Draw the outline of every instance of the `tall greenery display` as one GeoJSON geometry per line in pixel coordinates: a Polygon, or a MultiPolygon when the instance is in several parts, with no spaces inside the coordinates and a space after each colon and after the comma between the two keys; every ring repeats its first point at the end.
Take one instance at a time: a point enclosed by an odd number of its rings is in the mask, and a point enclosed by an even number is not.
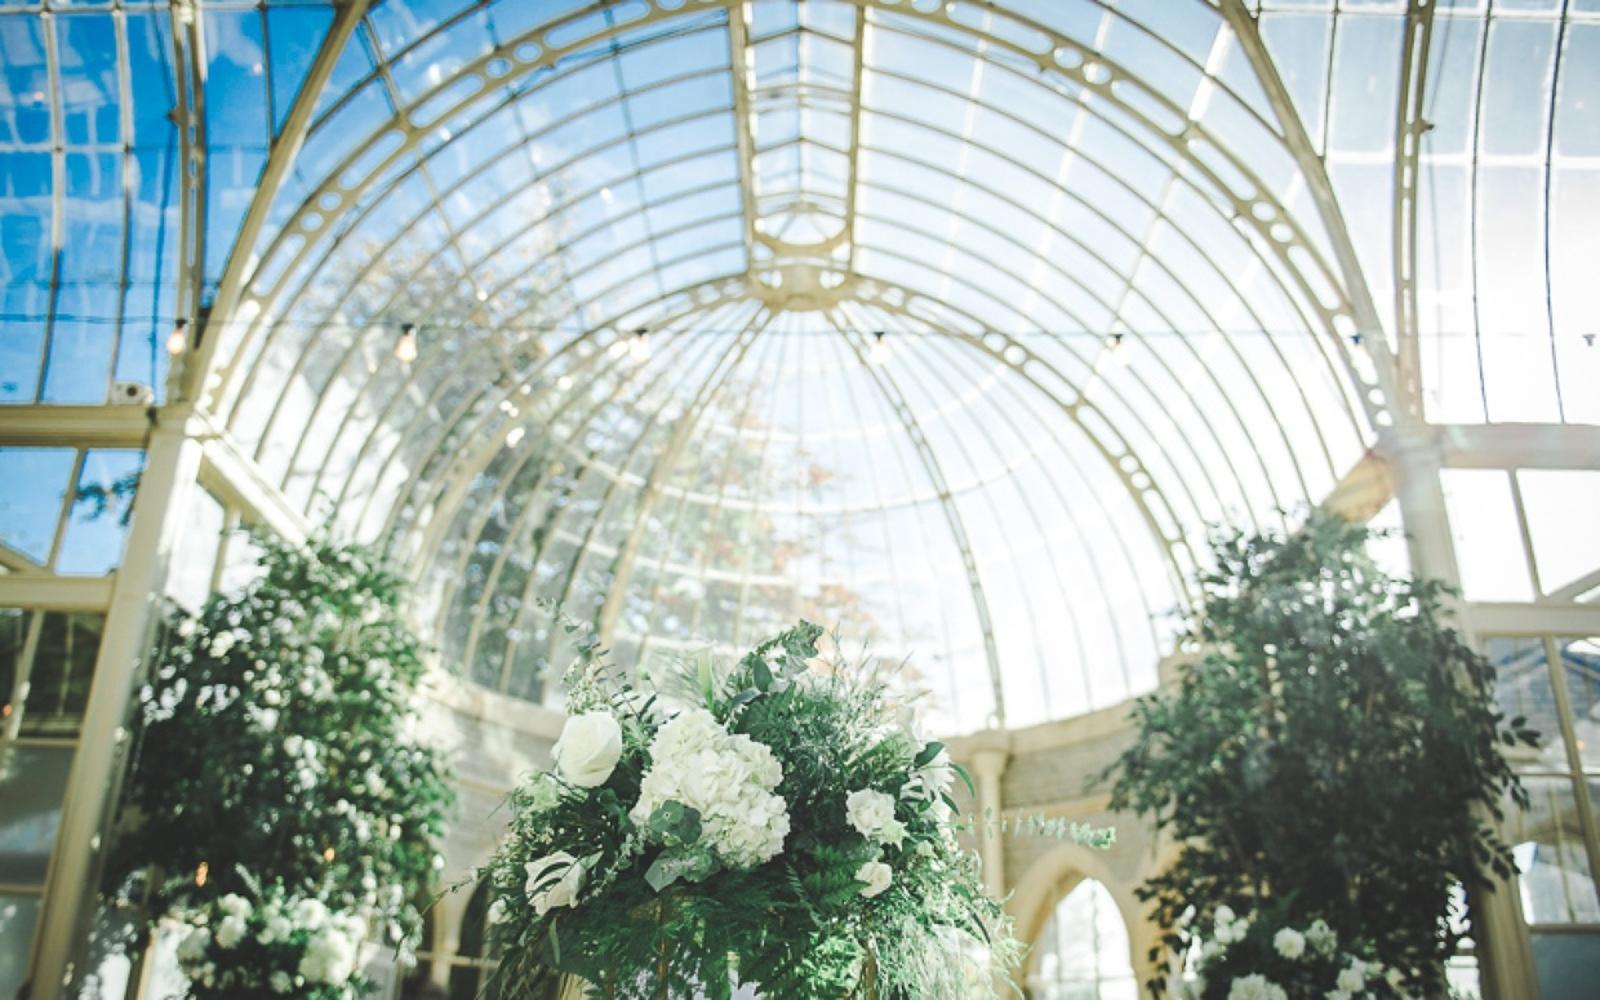
{"type": "MultiPolygon", "coordinates": [[[[1493,708],[1493,668],[1448,625],[1448,589],[1436,581],[1401,579],[1383,572],[1367,554],[1370,530],[1317,512],[1294,534],[1223,532],[1213,538],[1213,569],[1197,578],[1204,602],[1188,622],[1189,638],[1203,655],[1183,672],[1177,687],[1139,700],[1133,713],[1138,737],[1114,767],[1113,807],[1148,816],[1182,846],[1175,863],[1140,889],[1164,928],[1167,954],[1180,954],[1193,943],[1189,927],[1210,925],[1218,913],[1271,913],[1275,928],[1325,921],[1340,941],[1369,941],[1396,989],[1435,995],[1442,990],[1443,965],[1466,930],[1450,917],[1452,888],[1478,885],[1482,871],[1511,872],[1510,850],[1480,818],[1498,815],[1505,795],[1524,805],[1527,797],[1500,752],[1500,744],[1535,740],[1521,719],[1505,721],[1493,708]]],[[[1226,963],[1215,962],[1206,996],[1226,997],[1231,979],[1291,961],[1271,947],[1271,934],[1228,943],[1226,963]]]]}
{"type": "Polygon", "coordinates": [[[108,888],[138,907],[148,926],[165,919],[188,925],[178,954],[196,997],[307,996],[331,1000],[359,993],[358,954],[365,943],[406,949],[415,943],[422,922],[414,905],[442,865],[435,848],[451,796],[440,754],[421,741],[411,695],[422,669],[418,643],[399,615],[403,581],[366,549],[317,540],[304,550],[263,539],[259,579],[236,596],[214,596],[197,617],[179,616],[140,696],[132,767],[108,872],[108,888]]]}

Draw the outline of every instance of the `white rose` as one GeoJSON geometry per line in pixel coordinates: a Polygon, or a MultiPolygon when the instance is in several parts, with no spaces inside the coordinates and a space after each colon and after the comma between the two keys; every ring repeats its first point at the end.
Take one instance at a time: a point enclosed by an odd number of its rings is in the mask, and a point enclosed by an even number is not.
{"type": "Polygon", "coordinates": [[[1291,960],[1297,960],[1303,955],[1306,949],[1306,941],[1304,935],[1290,928],[1282,928],[1274,935],[1273,943],[1276,950],[1283,958],[1291,960]]]}
{"type": "Polygon", "coordinates": [[[1234,979],[1230,985],[1228,1000],[1287,1000],[1287,992],[1282,988],[1258,973],[1234,979]]]}
{"type": "Polygon", "coordinates": [[[270,981],[270,986],[275,993],[286,995],[293,989],[293,982],[291,977],[286,972],[279,970],[271,974],[270,981]]]}
{"type": "Polygon", "coordinates": [[[1325,956],[1332,954],[1337,946],[1337,934],[1325,921],[1319,918],[1310,925],[1305,934],[1308,942],[1316,951],[1325,956]]]}
{"type": "Polygon", "coordinates": [[[508,907],[504,898],[496,898],[491,904],[488,910],[487,916],[488,924],[497,925],[504,923],[509,916],[508,907]]]}
{"type": "Polygon", "coordinates": [[[607,712],[589,712],[568,718],[552,753],[561,776],[573,785],[588,788],[598,787],[607,781],[622,753],[621,729],[615,718],[607,712]]]}
{"type": "Polygon", "coordinates": [[[1359,993],[1364,987],[1366,979],[1365,963],[1358,959],[1352,959],[1351,964],[1339,973],[1335,984],[1339,989],[1351,994],[1359,993]]]}
{"type": "Polygon", "coordinates": [[[253,908],[249,900],[237,894],[230,893],[223,896],[218,902],[218,907],[226,916],[238,918],[242,920],[248,918],[253,908]]]}
{"type": "Polygon", "coordinates": [[[247,927],[244,919],[236,916],[226,916],[218,924],[215,939],[219,947],[226,949],[230,949],[236,946],[245,936],[247,932],[247,927]]]}
{"type": "Polygon", "coordinates": [[[866,898],[872,898],[880,894],[888,888],[892,880],[892,870],[889,865],[882,862],[867,862],[860,866],[854,877],[857,882],[864,883],[864,887],[860,891],[860,895],[866,898]]]}
{"type": "Polygon", "coordinates": [[[574,905],[581,889],[584,878],[584,869],[574,856],[566,852],[556,852],[537,861],[526,863],[527,880],[525,891],[539,916],[544,916],[551,908],[574,905]]]}
{"type": "Polygon", "coordinates": [[[886,793],[865,789],[850,792],[846,802],[847,817],[852,826],[865,837],[876,842],[899,846],[905,834],[905,827],[894,818],[895,799],[886,793]]]}

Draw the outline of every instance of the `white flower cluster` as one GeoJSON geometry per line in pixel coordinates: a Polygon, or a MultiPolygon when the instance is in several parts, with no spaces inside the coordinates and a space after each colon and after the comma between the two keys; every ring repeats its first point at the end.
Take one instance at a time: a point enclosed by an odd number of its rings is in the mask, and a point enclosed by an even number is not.
{"type": "Polygon", "coordinates": [[[629,813],[635,823],[643,827],[657,808],[674,800],[700,813],[702,841],[728,866],[747,870],[779,854],[791,825],[785,801],[773,792],[782,780],[782,768],[769,748],[743,735],[731,735],[704,709],[690,709],[677,716],[659,728],[650,746],[651,766],[642,779],[640,800],[629,813]]]}
{"type": "MultiPolygon", "coordinates": [[[[1406,997],[1401,988],[1404,978],[1399,970],[1347,954],[1342,956],[1333,989],[1321,994],[1324,1000],[1352,1000],[1369,995],[1368,984],[1381,978],[1389,988],[1387,995],[1406,997]]],[[[1302,931],[1288,926],[1278,929],[1272,939],[1273,948],[1280,957],[1291,962],[1338,958],[1338,935],[1323,919],[1316,919],[1302,931]]],[[[1201,947],[1202,964],[1216,960],[1231,945],[1243,940],[1252,922],[1250,917],[1238,917],[1225,905],[1216,909],[1212,937],[1201,947]]],[[[1284,987],[1261,974],[1234,977],[1229,986],[1228,1000],[1287,1000],[1288,994],[1284,987]]],[[[1204,976],[1187,984],[1187,994],[1192,997],[1204,993],[1204,976]]],[[[1188,921],[1180,919],[1180,928],[1188,921]]]]}
{"type": "Polygon", "coordinates": [[[258,905],[235,893],[222,896],[211,907],[180,915],[189,928],[177,947],[177,958],[186,977],[211,991],[269,991],[283,996],[303,994],[308,986],[331,986],[354,998],[360,947],[368,932],[368,921],[357,913],[331,911],[318,898],[291,898],[275,893],[258,905]],[[241,963],[235,955],[239,945],[252,935],[277,967],[241,963]]]}

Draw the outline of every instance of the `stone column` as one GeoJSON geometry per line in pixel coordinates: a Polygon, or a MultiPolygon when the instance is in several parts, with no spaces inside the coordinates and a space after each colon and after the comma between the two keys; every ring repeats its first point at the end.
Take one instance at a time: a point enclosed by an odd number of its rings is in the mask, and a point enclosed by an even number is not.
{"type": "Polygon", "coordinates": [[[1002,782],[1010,754],[1004,734],[997,734],[972,754],[973,773],[977,785],[980,832],[977,838],[982,862],[982,872],[986,891],[996,898],[1003,898],[1008,891],[1005,873],[1004,836],[999,827],[1003,819],[1002,782]]]}

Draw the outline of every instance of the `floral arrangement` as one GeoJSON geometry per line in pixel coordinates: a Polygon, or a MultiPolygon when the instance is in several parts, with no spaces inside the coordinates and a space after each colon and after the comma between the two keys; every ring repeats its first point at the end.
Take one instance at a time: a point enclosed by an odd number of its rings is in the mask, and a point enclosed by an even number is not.
{"type": "MultiPolygon", "coordinates": [[[[954,784],[967,778],[940,743],[925,740],[892,713],[884,679],[817,656],[821,628],[802,622],[724,668],[705,660],[669,678],[649,697],[616,677],[592,642],[579,640],[579,659],[568,676],[570,718],[553,752],[554,769],[533,775],[512,797],[513,817],[507,841],[483,873],[498,894],[488,913],[501,954],[497,985],[501,995],[525,996],[555,974],[586,981],[589,996],[606,998],[729,997],[735,983],[757,986],[763,997],[944,997],[988,995],[1019,953],[1001,905],[983,893],[975,854],[960,847],[954,784]]],[[[1095,845],[1109,844],[1110,832],[1063,826],[1058,832],[1095,845]]]]}
{"type": "Polygon", "coordinates": [[[1277,910],[1237,915],[1231,907],[1222,904],[1215,909],[1210,935],[1195,934],[1190,924],[1195,911],[1188,910],[1177,928],[1190,948],[1190,976],[1176,993],[1187,1000],[1285,1000],[1307,998],[1323,1000],[1405,1000],[1409,995],[1402,970],[1382,964],[1370,941],[1340,942],[1337,932],[1320,917],[1297,929],[1273,917],[1277,910]]]}
{"type": "MultiPolygon", "coordinates": [[[[400,578],[366,548],[320,541],[299,548],[262,538],[259,577],[236,595],[214,595],[198,615],[174,614],[138,699],[131,766],[107,869],[106,889],[147,931],[174,920],[213,932],[203,960],[227,996],[270,995],[275,973],[295,969],[282,947],[227,947],[222,900],[257,898],[268,908],[280,891],[286,900],[315,902],[334,914],[360,914],[368,937],[407,956],[422,927],[417,902],[426,899],[444,862],[435,849],[452,796],[441,757],[420,735],[413,691],[421,673],[420,645],[398,611],[404,594],[400,578]],[[255,880],[277,887],[262,896],[255,880]]],[[[202,977],[193,995],[205,996],[202,977]]],[[[142,949],[142,936],[126,945],[142,949]]]]}
{"type": "Polygon", "coordinates": [[[291,996],[316,1000],[346,1000],[367,993],[372,985],[358,971],[360,950],[369,933],[371,916],[359,912],[330,910],[319,898],[291,895],[281,884],[274,884],[255,901],[232,892],[174,916],[185,929],[177,948],[180,969],[190,981],[190,993],[201,1000],[270,996],[291,996]]]}

